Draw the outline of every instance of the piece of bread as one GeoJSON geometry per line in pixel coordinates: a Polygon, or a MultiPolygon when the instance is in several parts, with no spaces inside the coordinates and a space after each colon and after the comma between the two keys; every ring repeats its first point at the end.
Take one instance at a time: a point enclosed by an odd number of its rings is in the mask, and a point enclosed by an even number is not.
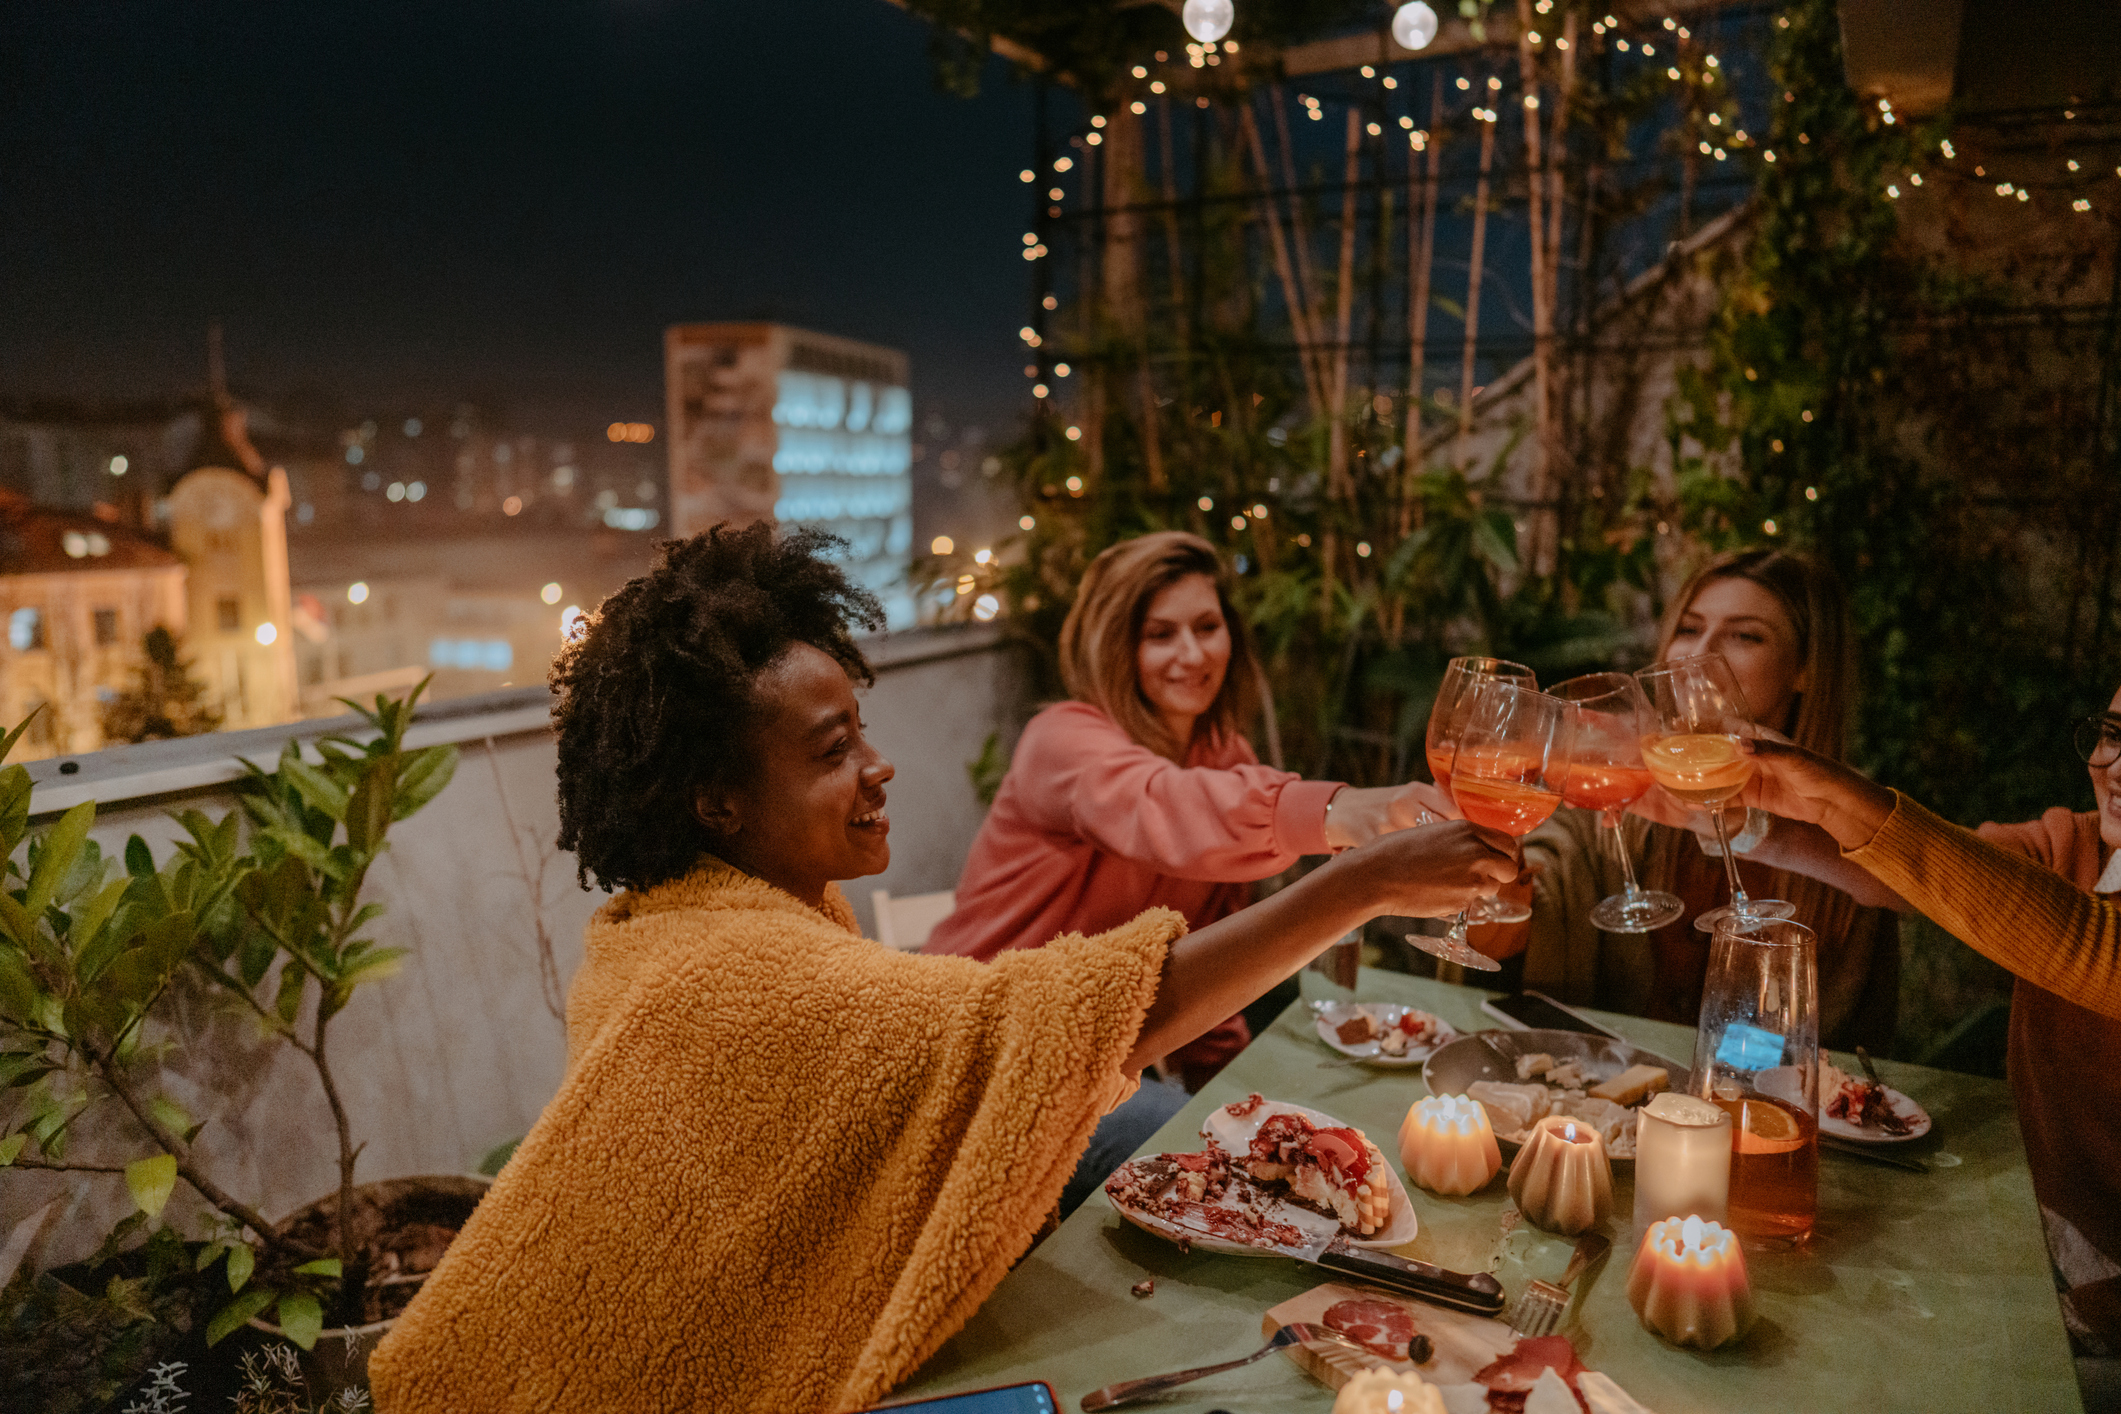
{"type": "Polygon", "coordinates": [[[1618,1075],[1590,1089],[1589,1095],[1623,1106],[1631,1106],[1651,1094],[1661,1092],[1669,1086],[1669,1074],[1664,1068],[1638,1063],[1618,1075]]]}

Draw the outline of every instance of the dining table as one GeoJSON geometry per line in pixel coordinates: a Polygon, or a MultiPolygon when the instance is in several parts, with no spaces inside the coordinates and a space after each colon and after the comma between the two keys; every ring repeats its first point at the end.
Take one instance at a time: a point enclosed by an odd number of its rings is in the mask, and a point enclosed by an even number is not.
{"type": "MultiPolygon", "coordinates": [[[[1743,1341],[1707,1354],[1666,1344],[1639,1323],[1625,1294],[1633,1250],[1631,1166],[1616,1164],[1611,1253],[1579,1279],[1561,1329],[1587,1367],[1603,1372],[1654,1414],[1705,1414],[1709,1411],[2081,1411],[2082,1405],[2011,1094],[2004,1081],[1880,1060],[1883,1080],[1918,1101],[1934,1119],[1931,1133],[1891,1151],[1920,1161],[1921,1173],[1828,1148],[1820,1153],[1817,1227],[1801,1250],[1746,1252],[1757,1317],[1743,1341]]],[[[891,1398],[897,1402],[1031,1381],[1049,1382],[1063,1412],[1079,1409],[1084,1394],[1127,1379],[1237,1359],[1260,1348],[1265,1313],[1335,1277],[1291,1259],[1189,1251],[1125,1222],[1100,1190],[1017,1264],[968,1322],[891,1398]]],[[[1349,1059],[1322,1043],[1305,1002],[1294,1003],[1147,1143],[1142,1153],[1198,1151],[1209,1111],[1254,1092],[1311,1107],[1361,1129],[1390,1157],[1407,1109],[1428,1093],[1419,1067],[1388,1068],[1349,1059]]],[[[1573,1244],[1520,1223],[1503,1235],[1509,1198],[1501,1176],[1470,1197],[1442,1197],[1408,1186],[1420,1231],[1398,1254],[1461,1271],[1494,1271],[1513,1300],[1526,1281],[1559,1275],[1573,1244]]],[[[1329,1410],[1335,1394],[1281,1354],[1168,1391],[1143,1407],[1171,1414],[1329,1410]]],[[[1499,1026],[1479,1009],[1491,992],[1368,967],[1357,978],[1355,999],[1419,1006],[1467,1034],[1499,1026]]],[[[1691,1027],[1589,1010],[1584,1012],[1632,1044],[1687,1066],[1694,1051],[1691,1027]]]]}

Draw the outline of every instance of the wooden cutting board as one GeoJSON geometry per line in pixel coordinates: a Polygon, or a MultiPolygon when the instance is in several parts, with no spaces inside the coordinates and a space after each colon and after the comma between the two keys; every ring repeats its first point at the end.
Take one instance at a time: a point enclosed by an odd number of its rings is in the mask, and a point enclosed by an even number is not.
{"type": "Polygon", "coordinates": [[[1388,1295],[1373,1288],[1328,1283],[1273,1307],[1263,1317],[1262,1334],[1269,1339],[1279,1327],[1299,1321],[1323,1324],[1326,1310],[1343,1300],[1392,1301],[1412,1313],[1416,1333],[1427,1336],[1435,1348],[1430,1362],[1420,1365],[1334,1347],[1288,1346],[1282,1353],[1334,1391],[1366,1368],[1417,1372],[1430,1383],[1446,1385],[1470,1382],[1475,1373],[1514,1349],[1517,1337],[1504,1322],[1388,1295]]]}

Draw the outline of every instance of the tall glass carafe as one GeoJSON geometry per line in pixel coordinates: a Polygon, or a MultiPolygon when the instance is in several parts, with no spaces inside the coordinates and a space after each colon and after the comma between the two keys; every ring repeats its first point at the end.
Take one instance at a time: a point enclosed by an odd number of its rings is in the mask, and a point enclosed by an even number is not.
{"type": "Polygon", "coordinates": [[[1815,936],[1808,928],[1790,921],[1733,915],[1719,924],[1712,941],[1693,1063],[1694,1091],[1731,1114],[1733,1151],[1729,1185],[1729,1225],[1751,1244],[1776,1246],[1798,1245],[1809,1237],[1816,1217],[1818,1168],[1818,1009],[1815,936]]]}

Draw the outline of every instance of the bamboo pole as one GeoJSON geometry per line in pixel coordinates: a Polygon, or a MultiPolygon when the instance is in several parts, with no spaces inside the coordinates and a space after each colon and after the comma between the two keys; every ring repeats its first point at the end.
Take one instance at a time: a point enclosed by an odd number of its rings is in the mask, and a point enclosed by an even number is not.
{"type": "MultiPolygon", "coordinates": [[[[1471,429],[1471,413],[1479,323],[1479,310],[1489,196],[1497,123],[1491,119],[1475,119],[1483,123],[1465,310],[1465,331],[1462,363],[1458,435],[1459,453],[1463,454],[1464,441],[1471,429]]],[[[1490,88],[1487,96],[1492,100],[1495,92],[1490,88]]]]}
{"type": "Polygon", "coordinates": [[[1348,467],[1347,389],[1350,363],[1350,345],[1355,275],[1357,192],[1359,178],[1361,123],[1356,109],[1351,106],[1346,114],[1341,235],[1337,274],[1336,340],[1333,354],[1328,452],[1328,486],[1343,499],[1352,502],[1353,489],[1348,467]]]}
{"type": "MultiPolygon", "coordinates": [[[[1297,181],[1293,144],[1280,88],[1276,87],[1270,90],[1279,141],[1284,190],[1289,193],[1291,241],[1295,251],[1297,275],[1308,310],[1317,311],[1320,307],[1317,285],[1311,262],[1311,240],[1297,181]]],[[[1325,380],[1321,369],[1321,384],[1325,380]]]]}
{"type": "Polygon", "coordinates": [[[1294,269],[1273,193],[1273,183],[1255,116],[1249,104],[1242,110],[1243,131],[1254,157],[1256,171],[1261,187],[1262,203],[1277,274],[1282,285],[1309,399],[1315,416],[1325,416],[1326,394],[1313,361],[1314,340],[1310,327],[1309,313],[1294,269]]]}
{"type": "Polygon", "coordinates": [[[1551,431],[1550,376],[1553,311],[1548,273],[1552,258],[1544,215],[1546,186],[1538,59],[1530,38],[1536,26],[1532,0],[1518,0],[1519,33],[1518,52],[1523,87],[1522,112],[1526,159],[1531,298],[1533,321],[1533,432],[1529,489],[1535,521],[1548,492],[1551,431]]]}
{"type": "Polygon", "coordinates": [[[1409,164],[1410,212],[1409,344],[1410,350],[1405,444],[1402,456],[1399,534],[1402,538],[1411,531],[1415,488],[1420,466],[1423,404],[1425,389],[1425,353],[1439,188],[1443,86],[1440,74],[1433,76],[1430,120],[1425,143],[1425,171],[1420,200],[1421,217],[1418,228],[1412,219],[1414,163],[1409,164]]]}

